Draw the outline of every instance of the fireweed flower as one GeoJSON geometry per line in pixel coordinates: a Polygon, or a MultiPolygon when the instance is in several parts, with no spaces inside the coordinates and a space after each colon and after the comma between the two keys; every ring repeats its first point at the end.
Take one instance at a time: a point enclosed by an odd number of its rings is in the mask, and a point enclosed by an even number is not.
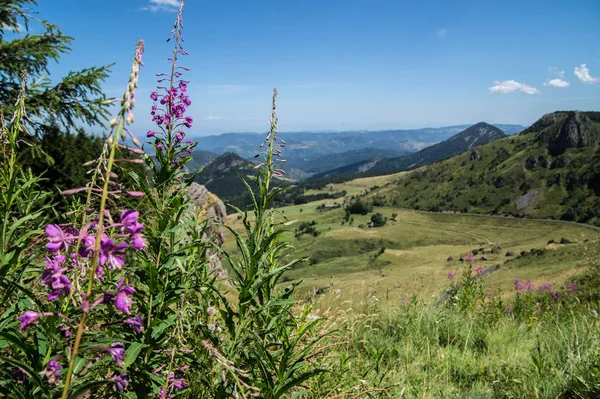
{"type": "Polygon", "coordinates": [[[143,327],[143,319],[139,316],[135,316],[135,317],[128,319],[124,320],[123,323],[125,324],[129,324],[134,330],[137,334],[140,334],[143,327]]]}
{"type": "Polygon", "coordinates": [[[479,265],[475,270],[476,275],[481,276],[483,275],[484,271],[484,270],[483,266],[479,265]]]}
{"type": "Polygon", "coordinates": [[[51,291],[47,297],[49,301],[53,301],[58,298],[61,294],[68,295],[71,291],[70,280],[62,273],[68,269],[63,266],[66,260],[65,256],[58,255],[51,259],[46,256],[46,267],[41,279],[42,283],[51,291]]]}
{"type": "Polygon", "coordinates": [[[121,268],[125,263],[124,258],[125,253],[122,251],[129,245],[125,242],[115,244],[113,240],[109,238],[105,238],[101,240],[101,245],[99,257],[99,262],[101,266],[107,264],[109,269],[117,268],[121,268]]]}
{"type": "Polygon", "coordinates": [[[571,284],[566,284],[565,287],[566,291],[569,292],[576,292],[578,291],[578,287],[577,284],[573,284],[575,283],[571,284]]]}
{"type": "Polygon", "coordinates": [[[58,371],[62,370],[63,366],[56,361],[62,357],[61,355],[55,357],[47,363],[45,370],[41,374],[47,377],[50,384],[54,384],[60,377],[58,371]]]}
{"type": "Polygon", "coordinates": [[[449,280],[450,279],[451,280],[455,278],[456,273],[454,272],[449,272],[447,276],[449,280]]]}
{"type": "Polygon", "coordinates": [[[92,346],[88,349],[94,349],[106,352],[111,356],[113,360],[119,367],[123,367],[123,360],[125,352],[124,345],[120,342],[115,342],[109,347],[92,346]]]}
{"type": "Polygon", "coordinates": [[[525,292],[530,292],[534,290],[534,286],[530,280],[525,281],[525,283],[521,283],[521,279],[516,279],[514,285],[515,290],[520,293],[525,292]]]}
{"type": "Polygon", "coordinates": [[[142,230],[145,224],[138,222],[139,212],[132,210],[125,210],[121,215],[120,219],[121,227],[121,232],[128,234],[130,239],[133,246],[136,250],[140,250],[144,248],[145,244],[143,240],[142,230]]]}
{"type": "Polygon", "coordinates": [[[542,284],[538,286],[538,290],[542,292],[547,292],[552,290],[552,286],[553,285],[545,283],[547,284],[542,284]]]}
{"type": "Polygon", "coordinates": [[[67,243],[69,239],[58,225],[52,224],[46,227],[45,231],[48,237],[49,242],[46,246],[49,251],[53,253],[57,252],[61,250],[66,250],[68,247],[67,243]]]}
{"type": "Polygon", "coordinates": [[[25,330],[37,321],[37,319],[47,314],[40,313],[33,311],[26,311],[23,315],[19,316],[18,319],[21,323],[20,328],[21,330],[25,330]]]}
{"type": "Polygon", "coordinates": [[[115,308],[123,313],[130,314],[130,309],[133,299],[129,296],[135,293],[135,289],[131,286],[127,286],[123,287],[123,279],[118,282],[115,303],[115,308]]]}
{"type": "Polygon", "coordinates": [[[123,392],[124,388],[128,385],[126,378],[128,375],[127,373],[123,373],[110,379],[110,381],[112,381],[115,383],[116,387],[119,392],[123,392]]]}

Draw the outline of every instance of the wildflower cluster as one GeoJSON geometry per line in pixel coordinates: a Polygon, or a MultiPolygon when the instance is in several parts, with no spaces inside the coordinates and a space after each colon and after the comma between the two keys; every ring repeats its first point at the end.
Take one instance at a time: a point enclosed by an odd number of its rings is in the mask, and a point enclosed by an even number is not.
{"type": "Polygon", "coordinates": [[[180,4],[179,12],[172,31],[171,40],[175,41],[173,55],[170,59],[172,66],[171,74],[162,73],[157,75],[159,84],[156,90],[151,92],[150,97],[153,102],[151,112],[152,119],[158,127],[147,132],[146,137],[152,140],[152,144],[156,151],[156,157],[163,168],[178,170],[185,164],[197,143],[185,139],[186,134],[184,128],[188,129],[192,127],[193,117],[184,115],[191,104],[187,91],[187,85],[189,81],[181,79],[183,70],[189,69],[177,65],[178,56],[188,54],[183,48],[182,44],[183,40],[182,33],[183,23],[182,19],[184,0],[180,4]]]}
{"type": "MultiPolygon", "coordinates": [[[[43,317],[59,317],[64,320],[59,327],[68,342],[73,330],[77,329],[77,324],[71,317],[81,312],[88,314],[101,305],[107,308],[107,313],[112,315],[112,319],[102,318],[103,323],[99,327],[118,324],[126,325],[139,335],[143,327],[143,317],[130,315],[135,289],[125,283],[122,277],[114,284],[115,277],[120,275],[128,252],[142,250],[145,244],[142,232],[143,224],[138,221],[139,213],[133,210],[124,210],[117,221],[113,221],[108,211],[106,215],[107,224],[103,226],[99,225],[97,220],[84,227],[81,231],[71,227],[64,228],[55,224],[48,225],[45,229],[48,241],[46,247],[50,255],[46,256],[45,269],[40,278],[41,284],[46,287],[48,301],[54,302],[64,298],[65,302],[59,308],[75,306],[79,309],[64,309],[71,318],[61,313],[26,311],[19,318],[21,330],[25,331],[33,326],[43,317]],[[89,275],[104,287],[92,297],[83,287],[89,275]],[[100,235],[100,247],[95,257],[94,244],[97,235],[100,235]]],[[[117,366],[121,368],[125,349],[123,343],[115,342],[109,346],[89,346],[87,350],[98,350],[110,355],[117,366]]],[[[58,372],[64,367],[60,362],[62,355],[57,355],[47,363],[44,373],[51,385],[60,379],[58,372]]]]}
{"type": "MultiPolygon", "coordinates": [[[[485,271],[482,265],[477,265],[474,270],[475,262],[473,254],[471,253],[465,257],[466,265],[463,271],[461,280],[452,284],[448,291],[447,295],[449,300],[448,303],[450,306],[457,307],[462,311],[473,311],[477,305],[483,304],[485,297],[485,291],[482,280],[485,271]]],[[[452,271],[447,274],[448,280],[454,280],[456,276],[456,272],[452,271]]]]}

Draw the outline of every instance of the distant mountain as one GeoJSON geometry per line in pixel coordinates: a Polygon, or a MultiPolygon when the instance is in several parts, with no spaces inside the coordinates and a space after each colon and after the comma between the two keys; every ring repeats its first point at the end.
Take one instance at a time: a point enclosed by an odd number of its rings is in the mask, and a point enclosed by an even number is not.
{"type": "Polygon", "coordinates": [[[394,184],[374,191],[370,195],[390,205],[424,210],[439,211],[447,210],[480,213],[506,214],[547,218],[557,218],[600,225],[600,112],[559,111],[544,116],[529,128],[517,135],[500,139],[479,147],[474,147],[460,155],[413,171],[394,184]]]}
{"type": "Polygon", "coordinates": [[[503,131],[496,127],[484,122],[480,122],[466,129],[446,140],[434,145],[425,148],[415,153],[401,157],[389,158],[383,158],[379,157],[349,165],[313,176],[317,178],[334,175],[342,175],[363,174],[374,175],[392,173],[412,169],[435,162],[442,159],[448,158],[468,150],[476,146],[482,145],[506,136],[503,131]]]}
{"type": "Polygon", "coordinates": [[[219,156],[219,154],[213,152],[200,150],[195,150],[191,155],[192,159],[187,165],[188,169],[195,171],[204,166],[219,156]]]}
{"type": "Polygon", "coordinates": [[[223,200],[225,203],[229,203],[238,206],[244,203],[247,194],[246,189],[239,177],[238,174],[244,177],[255,176],[254,164],[234,153],[229,152],[219,156],[208,163],[196,177],[195,181],[200,184],[223,200]]]}
{"type": "Polygon", "coordinates": [[[309,173],[317,174],[339,167],[339,165],[343,165],[361,162],[375,158],[386,158],[395,157],[403,155],[409,155],[408,151],[391,150],[372,148],[364,148],[336,154],[331,154],[318,157],[312,159],[309,165],[304,166],[304,170],[309,173]]]}
{"type": "MultiPolygon", "coordinates": [[[[460,125],[435,128],[429,128],[405,130],[330,132],[303,132],[281,133],[281,137],[286,140],[285,157],[287,161],[287,167],[295,171],[294,176],[298,178],[304,178],[309,173],[319,173],[327,169],[333,169],[356,162],[377,157],[396,157],[417,151],[442,141],[466,129],[470,125],[460,125]],[[325,160],[328,164],[320,166],[325,160]]],[[[200,137],[196,139],[198,143],[197,150],[209,151],[218,154],[232,152],[250,160],[259,150],[259,145],[263,142],[265,135],[257,133],[226,133],[219,135],[200,137]]],[[[498,125],[512,134],[525,128],[519,125],[498,125]]]]}

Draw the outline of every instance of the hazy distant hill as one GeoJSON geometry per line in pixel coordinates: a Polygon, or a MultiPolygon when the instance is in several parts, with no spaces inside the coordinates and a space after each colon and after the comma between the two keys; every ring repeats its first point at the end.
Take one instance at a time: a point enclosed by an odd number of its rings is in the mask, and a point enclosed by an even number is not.
{"type": "Polygon", "coordinates": [[[415,170],[394,184],[375,191],[371,196],[379,201],[401,207],[438,211],[448,210],[555,218],[600,224],[600,112],[559,111],[544,116],[533,125],[518,135],[504,138],[470,150],[458,156],[415,170]]]}
{"type": "MultiPolygon", "coordinates": [[[[447,139],[470,126],[460,125],[447,127],[404,130],[337,132],[305,132],[281,133],[281,137],[286,140],[285,156],[288,168],[303,171],[307,173],[319,173],[329,169],[333,169],[356,162],[377,157],[385,158],[390,157],[396,157],[417,151],[447,139]]],[[[220,154],[231,152],[235,153],[244,158],[251,159],[259,150],[259,146],[266,135],[258,133],[226,133],[221,135],[207,136],[197,138],[198,144],[197,149],[220,154]]],[[[508,135],[524,129],[521,125],[499,125],[508,135]]],[[[306,177],[301,173],[292,174],[300,178],[306,177]]]]}
{"type": "Polygon", "coordinates": [[[466,129],[446,140],[434,145],[425,148],[415,153],[404,156],[392,158],[385,158],[379,157],[360,162],[315,175],[316,178],[325,176],[338,175],[366,174],[373,175],[392,173],[412,169],[435,162],[436,161],[454,156],[476,146],[488,143],[506,136],[504,132],[498,128],[484,122],[481,122],[466,129]]]}

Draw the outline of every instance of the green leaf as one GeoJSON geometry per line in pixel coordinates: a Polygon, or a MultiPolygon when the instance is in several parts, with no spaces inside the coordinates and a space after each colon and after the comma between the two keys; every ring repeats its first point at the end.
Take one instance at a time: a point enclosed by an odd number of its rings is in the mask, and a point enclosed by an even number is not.
{"type": "Polygon", "coordinates": [[[135,342],[130,345],[125,354],[124,361],[124,367],[126,368],[130,366],[136,360],[140,353],[143,348],[148,346],[148,345],[137,342],[135,342]]]}

